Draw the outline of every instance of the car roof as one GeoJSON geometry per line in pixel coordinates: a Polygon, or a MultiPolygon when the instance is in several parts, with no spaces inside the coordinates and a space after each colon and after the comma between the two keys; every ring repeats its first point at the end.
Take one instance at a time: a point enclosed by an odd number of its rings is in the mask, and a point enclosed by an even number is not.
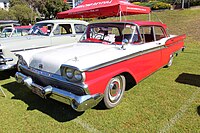
{"type": "Polygon", "coordinates": [[[129,21],[132,22],[138,25],[139,26],[160,26],[166,28],[167,28],[166,24],[160,23],[162,22],[148,21],[129,21]]]}
{"type": "Polygon", "coordinates": [[[15,29],[25,29],[28,28],[26,29],[33,27],[28,25],[26,26],[14,26],[15,29]]]}
{"type": "MultiPolygon", "coordinates": [[[[98,22],[101,23],[105,23],[103,24],[108,23],[131,23],[135,24],[139,26],[160,26],[166,29],[167,28],[166,24],[161,23],[161,22],[147,21],[139,21],[131,20],[128,20],[124,21],[119,21],[105,22],[98,22]]],[[[97,21],[96,24],[98,23],[97,21]]],[[[93,24],[95,24],[94,22],[93,24]]]]}
{"type": "Polygon", "coordinates": [[[37,22],[38,23],[79,23],[82,24],[80,23],[88,24],[88,22],[80,20],[64,19],[58,19],[56,20],[45,20],[37,22]]]}

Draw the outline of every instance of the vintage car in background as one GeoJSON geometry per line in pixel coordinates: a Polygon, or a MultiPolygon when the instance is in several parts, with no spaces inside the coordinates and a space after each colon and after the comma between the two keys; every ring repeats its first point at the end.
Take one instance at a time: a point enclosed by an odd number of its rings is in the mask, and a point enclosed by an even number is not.
{"type": "Polygon", "coordinates": [[[28,35],[28,33],[32,26],[28,26],[30,25],[26,26],[19,26],[9,27],[5,27],[2,31],[0,35],[0,38],[6,38],[20,36],[24,36],[28,35]]]}
{"type": "Polygon", "coordinates": [[[119,104],[123,96],[125,89],[131,88],[145,78],[161,68],[165,66],[171,66],[174,55],[178,55],[180,51],[184,50],[184,43],[185,35],[168,35],[166,31],[166,25],[159,22],[137,21],[124,21],[122,22],[93,23],[88,25],[86,31],[77,44],[71,45],[61,45],[37,50],[21,52],[17,54],[19,59],[17,67],[19,72],[16,73],[15,77],[18,82],[23,84],[30,88],[35,93],[43,98],[51,98],[70,105],[75,111],[82,111],[94,107],[101,101],[108,108],[112,108],[119,104]]]}
{"type": "Polygon", "coordinates": [[[10,27],[19,26],[19,24],[20,26],[19,21],[13,20],[0,20],[0,34],[5,27],[10,27]]]}
{"type": "Polygon", "coordinates": [[[1,38],[0,41],[0,71],[7,70],[14,68],[16,66],[17,60],[16,56],[13,54],[16,52],[35,49],[47,47],[60,44],[67,44],[75,42],[77,42],[80,38],[84,32],[85,29],[88,23],[84,21],[78,20],[44,20],[46,21],[41,21],[36,23],[29,31],[28,35],[27,36],[13,37],[8,39],[6,38],[1,38]]]}

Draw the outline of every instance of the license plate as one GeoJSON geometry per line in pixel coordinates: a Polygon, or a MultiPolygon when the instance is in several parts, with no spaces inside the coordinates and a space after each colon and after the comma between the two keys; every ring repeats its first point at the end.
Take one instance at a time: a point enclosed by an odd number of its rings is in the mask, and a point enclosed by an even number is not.
{"type": "Polygon", "coordinates": [[[32,92],[43,98],[45,98],[45,96],[42,90],[42,89],[34,87],[32,88],[32,92]]]}

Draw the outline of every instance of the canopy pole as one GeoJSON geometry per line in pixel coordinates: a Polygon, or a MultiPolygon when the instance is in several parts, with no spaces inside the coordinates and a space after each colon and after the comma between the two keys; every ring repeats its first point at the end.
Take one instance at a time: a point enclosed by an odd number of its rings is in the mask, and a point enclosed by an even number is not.
{"type": "Polygon", "coordinates": [[[72,6],[74,9],[75,5],[75,0],[72,0],[72,6]]]}
{"type": "Polygon", "coordinates": [[[151,13],[149,13],[148,16],[148,20],[151,21],[151,13]]]}
{"type": "Polygon", "coordinates": [[[121,9],[120,12],[120,23],[121,21],[121,15],[122,17],[121,13],[121,9]]]}

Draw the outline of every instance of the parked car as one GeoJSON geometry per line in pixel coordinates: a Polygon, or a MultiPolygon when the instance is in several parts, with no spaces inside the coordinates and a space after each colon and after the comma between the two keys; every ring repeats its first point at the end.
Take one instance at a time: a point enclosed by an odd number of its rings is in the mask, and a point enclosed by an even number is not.
{"type": "Polygon", "coordinates": [[[61,102],[69,104],[74,109],[77,111],[84,111],[97,105],[102,100],[106,108],[113,108],[119,104],[123,96],[125,89],[132,87],[137,84],[142,80],[161,68],[165,66],[170,66],[174,56],[184,49],[184,43],[185,35],[178,36],[174,35],[168,35],[166,31],[167,26],[159,22],[133,21],[125,21],[123,22],[109,22],[89,24],[85,32],[79,42],[71,46],[67,45],[62,45],[38,50],[22,52],[18,53],[17,55],[19,59],[18,64],[18,71],[15,76],[18,83],[22,83],[31,89],[36,94],[44,98],[52,98],[61,102]]]}
{"type": "Polygon", "coordinates": [[[28,26],[30,25],[26,26],[19,26],[9,27],[5,27],[2,31],[0,37],[2,38],[6,38],[13,37],[16,36],[14,37],[19,36],[24,36],[28,35],[28,33],[32,26],[28,26]]]}
{"type": "Polygon", "coordinates": [[[19,21],[11,20],[0,20],[0,34],[5,27],[11,27],[17,26],[21,25],[17,22],[19,21]]]}
{"type": "Polygon", "coordinates": [[[4,38],[0,39],[0,71],[7,70],[14,68],[16,66],[17,60],[16,56],[13,54],[16,52],[35,49],[47,47],[51,46],[65,43],[68,44],[78,41],[83,33],[88,23],[84,21],[78,20],[47,20],[45,21],[41,21],[35,24],[30,30],[28,34],[30,34],[28,36],[14,37],[8,39],[4,38]]]}

